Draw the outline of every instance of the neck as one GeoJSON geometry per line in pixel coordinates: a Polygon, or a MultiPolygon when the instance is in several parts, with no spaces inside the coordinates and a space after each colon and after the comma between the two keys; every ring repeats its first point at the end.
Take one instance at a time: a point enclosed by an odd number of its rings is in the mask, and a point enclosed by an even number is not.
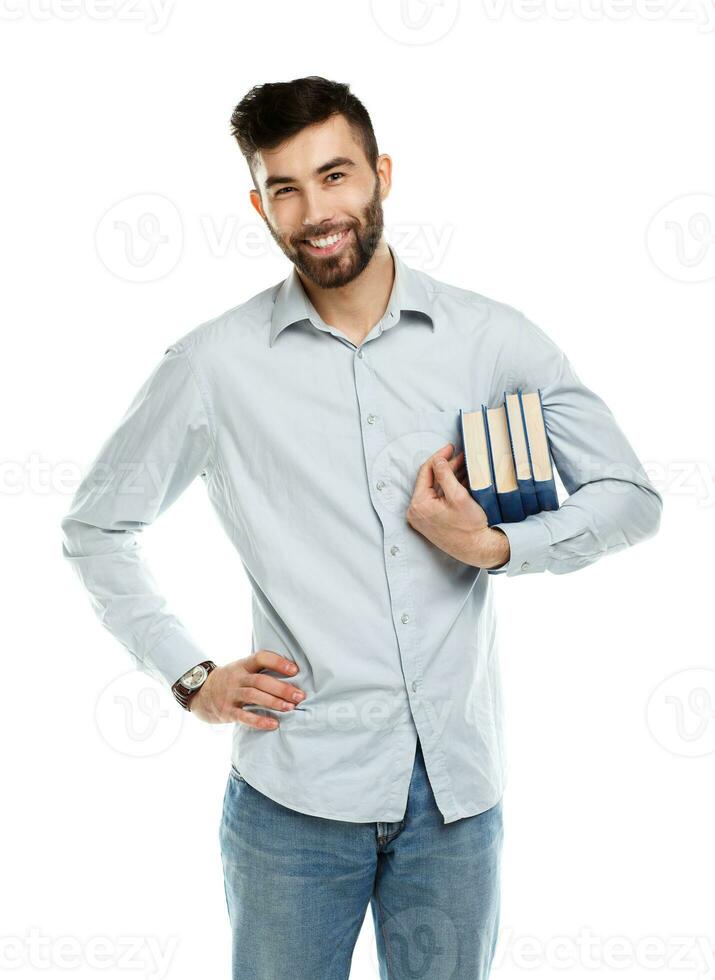
{"type": "Polygon", "coordinates": [[[314,307],[325,323],[342,331],[354,344],[359,345],[385,313],[394,282],[394,262],[387,243],[382,239],[364,270],[354,280],[342,287],[327,289],[318,286],[298,272],[304,288],[314,307]]]}

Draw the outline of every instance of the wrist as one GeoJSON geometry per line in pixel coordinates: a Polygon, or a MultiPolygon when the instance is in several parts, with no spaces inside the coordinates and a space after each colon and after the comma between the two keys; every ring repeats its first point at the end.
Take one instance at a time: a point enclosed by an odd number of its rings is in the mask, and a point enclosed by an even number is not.
{"type": "Polygon", "coordinates": [[[186,711],[191,711],[191,702],[201,690],[209,675],[217,665],[211,661],[204,661],[186,673],[173,684],[171,691],[178,702],[186,711]]]}
{"type": "Polygon", "coordinates": [[[478,564],[485,569],[498,569],[509,561],[511,552],[509,538],[502,529],[489,527],[480,532],[484,535],[482,558],[478,564]]]}

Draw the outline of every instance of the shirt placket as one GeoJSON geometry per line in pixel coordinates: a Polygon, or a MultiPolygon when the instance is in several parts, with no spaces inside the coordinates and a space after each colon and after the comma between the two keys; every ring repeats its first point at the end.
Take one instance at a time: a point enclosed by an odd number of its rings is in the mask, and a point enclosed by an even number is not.
{"type": "MultiPolygon", "coordinates": [[[[375,382],[366,345],[379,337],[388,326],[394,326],[400,319],[389,309],[383,318],[366,336],[359,347],[351,342],[345,335],[316,318],[312,318],[315,326],[329,333],[354,351],[353,363],[355,388],[359,409],[364,457],[371,501],[383,528],[383,556],[388,584],[391,610],[412,717],[424,751],[429,755],[435,737],[433,728],[420,697],[423,677],[417,609],[408,560],[409,553],[408,524],[395,510],[390,472],[380,470],[385,463],[375,464],[376,458],[388,459],[382,451],[388,443],[379,389],[375,382]]],[[[453,794],[446,772],[439,759],[431,765],[435,794],[447,809],[453,808],[453,794]]],[[[395,780],[393,796],[397,795],[399,788],[395,780]]]]}
{"type": "Polygon", "coordinates": [[[408,561],[409,547],[407,522],[394,505],[394,488],[387,467],[388,454],[383,452],[389,440],[383,415],[382,398],[370,365],[370,352],[364,349],[368,341],[376,339],[383,331],[381,321],[356,351],[354,362],[355,389],[359,407],[363,448],[371,501],[383,528],[383,556],[388,584],[392,617],[401,658],[408,697],[412,705],[413,716],[420,713],[419,692],[423,677],[417,618],[418,614],[408,561]]]}
{"type": "MultiPolygon", "coordinates": [[[[381,394],[371,367],[369,352],[364,350],[365,342],[383,333],[379,324],[368,336],[360,349],[356,349],[354,364],[355,385],[360,411],[363,446],[371,500],[383,528],[383,554],[390,596],[391,612],[401,658],[402,669],[413,720],[429,770],[431,786],[440,807],[447,816],[456,812],[456,802],[442,751],[438,745],[439,735],[425,703],[421,641],[420,618],[426,611],[417,607],[413,585],[414,568],[410,568],[411,537],[413,533],[401,508],[394,505],[391,474],[382,468],[389,466],[389,453],[382,452],[390,438],[384,423],[381,394]]],[[[398,318],[390,319],[390,327],[397,322],[398,318]]]]}

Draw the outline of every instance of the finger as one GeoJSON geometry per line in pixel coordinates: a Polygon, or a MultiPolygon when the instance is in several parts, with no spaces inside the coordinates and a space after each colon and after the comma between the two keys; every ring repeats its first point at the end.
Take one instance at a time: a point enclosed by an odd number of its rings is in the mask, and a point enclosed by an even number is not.
{"type": "Polygon", "coordinates": [[[459,493],[464,489],[459,483],[452,469],[447,461],[443,457],[439,457],[434,460],[434,470],[435,478],[441,487],[445,496],[449,502],[455,502],[459,493]]]}
{"type": "Polygon", "coordinates": [[[452,465],[455,476],[459,482],[463,483],[467,475],[467,471],[466,464],[464,460],[464,454],[462,452],[449,463],[452,465]]]}
{"type": "MultiPolygon", "coordinates": [[[[458,479],[460,478],[459,467],[463,465],[464,457],[464,452],[460,450],[460,452],[447,461],[458,479]]],[[[440,483],[438,481],[434,483],[434,488],[436,496],[440,497],[444,497],[444,491],[440,483]]]]}
{"type": "Polygon", "coordinates": [[[294,709],[295,703],[291,700],[280,698],[256,687],[239,687],[232,694],[242,707],[247,704],[254,704],[271,708],[276,710],[287,711],[294,709]]]}
{"type": "MultiPolygon", "coordinates": [[[[451,459],[447,457],[447,462],[455,474],[458,475],[459,471],[466,468],[464,456],[464,451],[459,451],[461,452],[451,457],[451,459]]],[[[438,455],[439,454],[434,454],[432,458],[433,462],[438,455]]]]}
{"type": "Polygon", "coordinates": [[[430,490],[435,490],[433,485],[434,479],[433,462],[437,457],[447,459],[452,456],[453,444],[448,443],[427,459],[419,468],[416,479],[414,489],[414,494],[426,493],[430,490]]]}
{"type": "Polygon", "coordinates": [[[252,685],[256,688],[264,691],[280,699],[292,701],[299,704],[305,697],[305,693],[295,685],[282,681],[267,674],[258,673],[252,676],[252,685]]]}
{"type": "Polygon", "coordinates": [[[273,730],[279,727],[279,723],[277,719],[262,715],[255,714],[240,707],[235,707],[228,712],[224,720],[231,722],[239,722],[260,730],[273,730]]]}
{"type": "Polygon", "coordinates": [[[293,674],[297,673],[298,668],[295,662],[272,651],[264,649],[259,649],[246,659],[245,664],[245,668],[250,671],[256,672],[262,669],[269,669],[288,674],[293,674]]]}

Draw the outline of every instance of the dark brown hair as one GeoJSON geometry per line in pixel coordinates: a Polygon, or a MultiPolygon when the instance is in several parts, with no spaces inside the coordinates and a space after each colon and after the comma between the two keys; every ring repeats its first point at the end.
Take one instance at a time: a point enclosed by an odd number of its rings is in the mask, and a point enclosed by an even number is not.
{"type": "Polygon", "coordinates": [[[248,164],[255,185],[254,165],[257,153],[264,149],[273,149],[309,125],[321,122],[338,113],[345,116],[363,150],[372,170],[376,171],[378,152],[377,143],[369,115],[361,101],[351,92],[348,84],[331,81],[320,76],[309,76],[286,82],[270,82],[253,87],[234,109],[231,118],[231,132],[248,164]]]}

